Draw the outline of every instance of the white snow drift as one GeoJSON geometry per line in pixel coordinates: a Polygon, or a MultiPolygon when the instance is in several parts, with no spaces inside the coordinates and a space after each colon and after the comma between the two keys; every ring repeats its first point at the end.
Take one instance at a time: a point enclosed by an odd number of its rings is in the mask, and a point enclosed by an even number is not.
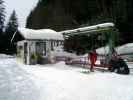
{"type": "MultiPolygon", "coordinates": [[[[128,43],[126,44],[125,44],[121,46],[119,46],[115,48],[118,54],[129,54],[133,53],[133,43],[128,43]]],[[[96,50],[98,54],[108,54],[109,52],[109,47],[107,45],[106,47],[102,47],[96,50]]]]}

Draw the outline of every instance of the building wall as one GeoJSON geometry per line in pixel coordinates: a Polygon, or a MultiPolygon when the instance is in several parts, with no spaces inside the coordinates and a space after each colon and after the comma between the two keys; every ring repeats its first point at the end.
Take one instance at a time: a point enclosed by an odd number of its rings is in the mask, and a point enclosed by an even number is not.
{"type": "Polygon", "coordinates": [[[22,42],[19,42],[17,45],[17,61],[22,62],[20,63],[24,63],[24,46],[22,42]]]}
{"type": "Polygon", "coordinates": [[[43,58],[47,58],[49,62],[50,62],[52,58],[51,51],[55,49],[54,48],[58,46],[63,44],[63,41],[51,40],[50,41],[46,40],[28,40],[24,42],[22,40],[21,45],[20,43],[17,47],[18,51],[18,55],[20,55],[17,57],[21,58],[22,62],[26,64],[36,64],[38,61],[38,59],[43,58]],[[27,46],[24,50],[24,43],[27,43],[27,46]]]}

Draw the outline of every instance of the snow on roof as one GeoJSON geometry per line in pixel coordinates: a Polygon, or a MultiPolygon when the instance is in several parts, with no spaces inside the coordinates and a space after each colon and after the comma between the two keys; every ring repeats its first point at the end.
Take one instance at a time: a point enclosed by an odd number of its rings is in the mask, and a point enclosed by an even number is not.
{"type": "MultiPolygon", "coordinates": [[[[125,44],[121,46],[115,48],[118,54],[128,54],[133,53],[133,43],[129,43],[125,44]]],[[[107,45],[106,47],[102,47],[97,49],[96,52],[99,54],[108,54],[109,50],[109,47],[107,45]]]]}
{"type": "Polygon", "coordinates": [[[25,28],[18,28],[18,30],[22,36],[26,39],[40,39],[53,40],[64,40],[63,35],[51,29],[44,29],[36,30],[25,28]]]}
{"type": "Polygon", "coordinates": [[[114,27],[114,23],[102,23],[104,24],[99,24],[91,26],[80,28],[75,29],[71,30],[60,31],[62,32],[60,33],[66,33],[64,34],[71,33],[83,32],[88,31],[86,32],[98,31],[98,29],[100,29],[101,27],[101,29],[110,27],[114,27]]]}

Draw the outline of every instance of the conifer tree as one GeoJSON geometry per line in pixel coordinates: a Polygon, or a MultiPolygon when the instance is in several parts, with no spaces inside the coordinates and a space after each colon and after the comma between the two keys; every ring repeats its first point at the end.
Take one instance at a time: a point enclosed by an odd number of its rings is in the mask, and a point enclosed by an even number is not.
{"type": "Polygon", "coordinates": [[[6,26],[5,32],[5,36],[7,43],[6,51],[7,49],[8,51],[7,52],[11,53],[15,53],[16,49],[16,41],[11,42],[11,40],[18,27],[18,21],[17,16],[15,11],[15,9],[12,13],[6,26]]]}
{"type": "Polygon", "coordinates": [[[3,50],[3,41],[4,43],[3,38],[3,31],[5,18],[5,10],[4,1],[2,0],[0,0],[0,52],[4,51],[3,50]]]}
{"type": "Polygon", "coordinates": [[[0,33],[4,32],[3,31],[5,18],[5,7],[3,3],[5,2],[2,0],[0,0],[0,33]]]}

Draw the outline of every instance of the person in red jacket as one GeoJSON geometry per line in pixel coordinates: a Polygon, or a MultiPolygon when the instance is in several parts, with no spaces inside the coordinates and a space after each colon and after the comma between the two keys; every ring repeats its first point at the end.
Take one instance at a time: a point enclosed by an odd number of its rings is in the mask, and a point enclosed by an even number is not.
{"type": "Polygon", "coordinates": [[[90,70],[90,71],[94,71],[94,66],[97,59],[97,55],[96,50],[94,50],[88,53],[88,60],[90,60],[90,65],[91,63],[90,70]]]}

